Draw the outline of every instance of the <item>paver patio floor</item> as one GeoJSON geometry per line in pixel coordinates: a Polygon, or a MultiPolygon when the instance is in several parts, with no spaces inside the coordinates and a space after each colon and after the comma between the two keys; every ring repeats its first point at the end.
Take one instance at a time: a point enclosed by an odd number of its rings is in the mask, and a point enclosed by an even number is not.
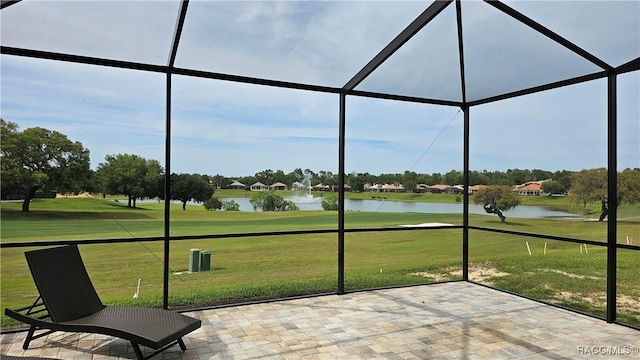
{"type": "MultiPolygon", "coordinates": [[[[632,329],[536,302],[468,282],[452,282],[429,285],[361,292],[338,296],[332,295],[190,312],[185,314],[202,319],[203,327],[184,338],[188,350],[182,353],[177,345],[155,358],[160,359],[401,359],[575,359],[640,358],[640,332],[632,329]]],[[[40,357],[70,360],[136,359],[131,346],[125,341],[105,336],[89,334],[58,333],[33,341],[29,350],[23,351],[21,346],[25,333],[2,334],[0,353],[4,356],[40,357]]]]}

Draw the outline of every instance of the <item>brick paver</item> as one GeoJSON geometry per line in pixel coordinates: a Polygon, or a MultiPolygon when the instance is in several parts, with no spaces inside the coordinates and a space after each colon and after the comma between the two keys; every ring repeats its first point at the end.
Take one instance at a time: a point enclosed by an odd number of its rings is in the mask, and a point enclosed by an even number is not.
{"type": "MultiPolygon", "coordinates": [[[[184,338],[188,350],[182,353],[177,346],[161,354],[157,359],[201,360],[206,359],[568,359],[610,358],[602,352],[618,352],[617,358],[639,358],[640,332],[623,326],[613,324],[466,282],[455,282],[354,293],[340,296],[333,295],[191,312],[185,314],[201,318],[203,327],[184,338]]],[[[1,335],[0,354],[14,356],[27,356],[70,360],[135,359],[132,347],[125,341],[101,335],[58,333],[33,341],[28,352],[21,349],[24,333],[1,335]]]]}

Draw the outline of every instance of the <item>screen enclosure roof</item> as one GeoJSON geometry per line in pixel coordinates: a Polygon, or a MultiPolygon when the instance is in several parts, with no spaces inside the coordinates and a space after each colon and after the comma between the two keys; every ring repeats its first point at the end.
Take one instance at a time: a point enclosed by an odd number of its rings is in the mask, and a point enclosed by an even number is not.
{"type": "Polygon", "coordinates": [[[20,1],[2,1],[1,22],[1,53],[77,62],[341,93],[454,105],[477,104],[635,70],[640,67],[640,1],[265,1],[93,1],[54,1],[24,0],[20,1]]]}

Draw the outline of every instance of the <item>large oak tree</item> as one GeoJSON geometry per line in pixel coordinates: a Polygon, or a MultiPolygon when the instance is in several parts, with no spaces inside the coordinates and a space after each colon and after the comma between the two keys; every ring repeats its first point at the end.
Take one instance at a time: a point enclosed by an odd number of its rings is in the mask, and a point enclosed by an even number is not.
{"type": "Polygon", "coordinates": [[[164,170],[157,160],[148,160],[137,155],[129,154],[120,154],[116,155],[106,155],[105,162],[100,164],[97,170],[97,175],[105,193],[117,195],[126,195],[128,198],[128,207],[136,207],[136,200],[146,198],[161,197],[163,193],[164,170]]]}
{"type": "Polygon", "coordinates": [[[202,176],[197,174],[174,174],[171,175],[171,199],[181,201],[183,210],[186,210],[186,205],[189,201],[202,202],[209,200],[212,197],[214,190],[212,186],[204,181],[202,176]]]}
{"type": "Polygon", "coordinates": [[[29,212],[30,203],[38,190],[61,193],[72,192],[84,191],[91,177],[89,150],[85,149],[82,143],[69,140],[65,134],[39,127],[28,128],[20,132],[17,124],[0,119],[1,167],[1,191],[5,194],[12,193],[23,200],[22,211],[29,212]]]}
{"type": "MultiPolygon", "coordinates": [[[[601,206],[601,212],[599,217],[599,221],[603,221],[609,214],[610,200],[608,194],[608,177],[606,168],[598,168],[596,169],[589,169],[580,171],[573,174],[571,185],[569,192],[574,201],[585,206],[589,203],[596,202],[600,202],[601,206]]],[[[623,203],[632,204],[640,203],[640,169],[626,169],[618,174],[618,181],[617,188],[618,192],[614,198],[618,206],[623,203]]]]}

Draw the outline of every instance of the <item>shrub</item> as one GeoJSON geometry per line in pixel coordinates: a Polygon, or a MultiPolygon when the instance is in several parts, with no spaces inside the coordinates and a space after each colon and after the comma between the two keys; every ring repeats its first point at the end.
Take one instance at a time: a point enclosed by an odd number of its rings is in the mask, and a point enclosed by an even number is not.
{"type": "Polygon", "coordinates": [[[321,203],[323,210],[328,211],[337,211],[338,209],[338,201],[337,196],[328,196],[323,199],[321,203]]]}
{"type": "Polygon", "coordinates": [[[240,211],[240,207],[238,203],[233,200],[228,200],[230,201],[223,201],[221,205],[222,206],[222,210],[227,211],[240,211]]]}
{"type": "Polygon", "coordinates": [[[296,211],[300,209],[291,201],[286,200],[281,196],[272,191],[266,192],[260,192],[256,194],[252,195],[251,199],[249,200],[255,212],[259,209],[263,211],[296,211]]]}
{"type": "Polygon", "coordinates": [[[218,210],[222,208],[223,204],[217,197],[213,196],[212,197],[202,203],[204,207],[207,211],[212,210],[218,210]]]}

